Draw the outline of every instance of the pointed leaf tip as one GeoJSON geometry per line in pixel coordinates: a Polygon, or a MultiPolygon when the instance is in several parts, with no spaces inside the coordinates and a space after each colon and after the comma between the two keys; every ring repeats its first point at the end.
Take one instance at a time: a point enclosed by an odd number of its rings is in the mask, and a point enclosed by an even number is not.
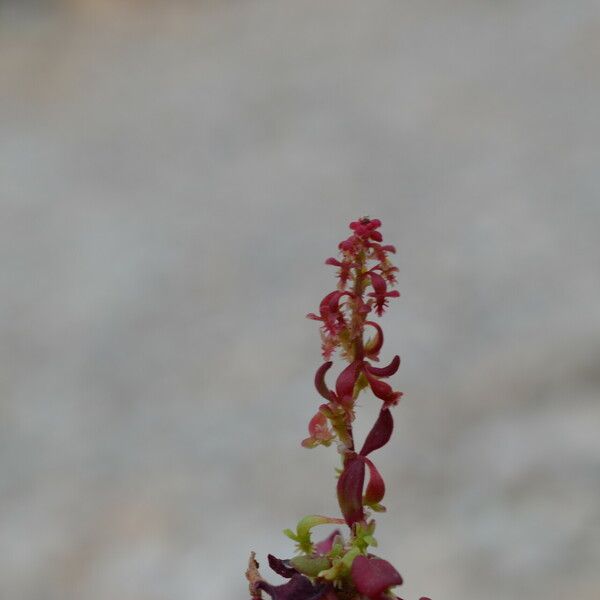
{"type": "Polygon", "coordinates": [[[362,456],[366,456],[372,452],[384,446],[390,440],[393,430],[393,418],[389,409],[384,407],[380,411],[379,416],[366,438],[360,453],[362,456]]]}
{"type": "Polygon", "coordinates": [[[401,395],[401,393],[393,390],[390,385],[371,374],[367,368],[364,372],[374,395],[383,400],[387,405],[391,404],[395,404],[401,395]]]}
{"type": "Polygon", "coordinates": [[[368,459],[364,459],[369,469],[369,481],[365,492],[364,503],[379,512],[382,512],[386,509],[379,504],[385,495],[385,484],[381,475],[373,463],[368,459]]]}
{"type": "Polygon", "coordinates": [[[318,392],[321,396],[327,400],[331,400],[331,393],[327,386],[325,382],[325,375],[332,365],[332,361],[327,361],[320,366],[316,371],[314,380],[315,386],[318,392]]]}
{"type": "Polygon", "coordinates": [[[268,554],[268,562],[271,569],[276,573],[286,578],[290,578],[294,576],[297,572],[294,568],[288,566],[284,560],[276,558],[273,554],[268,554]]]}
{"type": "Polygon", "coordinates": [[[382,347],[384,340],[383,330],[379,324],[373,321],[365,321],[365,325],[371,325],[376,331],[375,337],[369,340],[365,345],[365,355],[373,359],[377,359],[377,356],[382,347]]]}
{"type": "Polygon", "coordinates": [[[366,370],[368,370],[370,373],[379,377],[389,377],[393,375],[398,371],[400,364],[400,358],[397,354],[388,365],[384,367],[375,367],[369,363],[365,361],[364,365],[366,370]]]}

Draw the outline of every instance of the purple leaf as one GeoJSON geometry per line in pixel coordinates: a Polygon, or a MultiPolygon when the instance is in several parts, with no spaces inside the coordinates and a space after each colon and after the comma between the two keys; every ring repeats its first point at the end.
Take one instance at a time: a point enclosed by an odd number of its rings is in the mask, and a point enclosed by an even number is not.
{"type": "Polygon", "coordinates": [[[355,384],[358,378],[360,362],[358,361],[354,361],[344,369],[339,375],[336,381],[336,391],[339,401],[343,403],[345,398],[352,398],[355,384]]]}
{"type": "Polygon", "coordinates": [[[272,570],[283,577],[290,578],[294,576],[298,572],[292,567],[288,566],[284,560],[277,558],[269,553],[268,558],[269,565],[272,570]]]}
{"type": "Polygon", "coordinates": [[[366,362],[364,364],[365,368],[371,373],[379,377],[389,377],[393,375],[398,371],[400,364],[400,358],[397,354],[388,365],[384,367],[373,367],[370,363],[366,362]]]}
{"type": "Polygon", "coordinates": [[[318,369],[316,373],[314,378],[315,386],[318,392],[321,396],[327,400],[331,400],[331,393],[326,384],[324,379],[326,373],[332,365],[331,360],[322,364],[318,369]]]}
{"type": "Polygon", "coordinates": [[[338,501],[343,515],[348,526],[352,526],[355,522],[363,520],[364,516],[362,495],[365,475],[365,465],[363,457],[357,457],[349,460],[346,465],[338,481],[337,488],[338,501]]]}
{"type": "Polygon", "coordinates": [[[393,390],[390,385],[374,376],[369,370],[365,369],[364,372],[374,395],[383,400],[387,405],[392,404],[397,404],[398,399],[401,397],[401,393],[393,390]]]}
{"type": "Polygon", "coordinates": [[[402,578],[393,566],[385,560],[373,557],[368,557],[360,555],[355,558],[352,564],[351,571],[351,576],[356,588],[359,593],[364,595],[373,600],[378,600],[383,593],[390,587],[402,584],[402,578]]]}
{"type": "Polygon", "coordinates": [[[382,447],[388,442],[392,434],[393,428],[393,419],[389,409],[383,407],[378,418],[367,437],[360,452],[360,455],[365,456],[382,447]]]}
{"type": "Polygon", "coordinates": [[[379,505],[385,494],[385,484],[383,479],[376,467],[369,459],[364,459],[369,469],[369,481],[365,493],[364,502],[369,506],[379,505]]]}
{"type": "Polygon", "coordinates": [[[264,590],[274,600],[319,600],[326,594],[328,586],[323,584],[313,585],[309,578],[299,574],[295,574],[287,583],[278,586],[274,586],[264,581],[260,581],[256,584],[256,588],[264,590]]]}

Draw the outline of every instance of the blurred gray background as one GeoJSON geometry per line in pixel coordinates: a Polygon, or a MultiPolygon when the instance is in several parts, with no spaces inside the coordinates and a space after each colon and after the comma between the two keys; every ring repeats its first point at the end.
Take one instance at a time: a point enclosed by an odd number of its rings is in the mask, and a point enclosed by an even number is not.
{"type": "MultiPolygon", "coordinates": [[[[324,265],[352,219],[366,214],[383,219],[385,240],[397,244],[401,296],[383,320],[387,336],[382,357],[403,356],[397,385],[406,394],[396,413],[396,437],[376,458],[388,484],[387,513],[379,518],[379,551],[405,575],[404,598],[513,600],[517,598],[597,600],[600,594],[600,5],[597,1],[280,1],[146,2],[0,1],[0,328],[0,597],[4,600],[182,600],[247,598],[244,571],[249,550],[290,556],[292,545],[280,532],[306,513],[336,514],[333,449],[301,450],[308,420],[320,402],[311,381],[320,360],[317,324],[303,318],[332,287],[334,271],[324,265]]],[[[379,403],[365,397],[362,434],[379,403]]]]}

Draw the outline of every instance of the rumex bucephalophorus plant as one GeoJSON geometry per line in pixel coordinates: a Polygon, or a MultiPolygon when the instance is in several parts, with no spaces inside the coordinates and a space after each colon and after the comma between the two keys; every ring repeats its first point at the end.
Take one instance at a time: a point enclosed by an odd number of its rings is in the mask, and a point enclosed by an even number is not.
{"type": "Polygon", "coordinates": [[[392,408],[397,405],[403,393],[394,390],[386,380],[396,373],[401,361],[397,355],[385,366],[377,366],[384,341],[383,331],[372,315],[381,317],[387,308],[389,299],[399,297],[398,291],[390,289],[396,284],[397,268],[389,261],[389,255],[395,253],[395,246],[383,244],[380,220],[364,217],[349,224],[352,234],[338,245],[340,258],[328,258],[325,263],[337,268],[337,287],[322,299],[318,314],[310,313],[307,317],[321,323],[322,354],[325,361],[315,372],[315,388],[324,400],[308,424],[309,436],[301,442],[307,448],[336,444],[341,460],[337,485],[337,497],[343,518],[310,515],[302,518],[294,531],[288,529],[283,532],[296,543],[296,556],[285,560],[268,555],[269,567],[289,581],[282,585],[272,585],[262,578],[253,552],[246,573],[252,600],[260,600],[264,591],[274,600],[387,600],[398,598],[390,589],[403,583],[402,577],[390,563],[368,551],[378,544],[374,538],[375,522],[371,514],[386,511],[381,503],[385,493],[385,482],[369,456],[390,441],[393,429],[392,408]],[[381,403],[379,415],[359,450],[355,444],[353,426],[358,395],[369,389],[381,403]],[[346,536],[338,528],[320,543],[312,542],[311,529],[322,524],[347,525],[346,536]],[[336,351],[348,364],[338,375],[333,390],[328,387],[325,378],[333,363],[330,359],[336,351]],[[372,334],[365,342],[366,333],[372,334]]]}

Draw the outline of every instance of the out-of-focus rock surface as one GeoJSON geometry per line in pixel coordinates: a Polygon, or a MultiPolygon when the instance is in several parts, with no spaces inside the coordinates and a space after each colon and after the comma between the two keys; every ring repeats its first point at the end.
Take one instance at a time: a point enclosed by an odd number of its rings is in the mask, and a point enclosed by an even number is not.
{"type": "MultiPolygon", "coordinates": [[[[292,544],[279,533],[306,513],[336,513],[332,474],[334,452],[301,450],[298,443],[319,400],[310,383],[319,359],[316,323],[303,319],[331,286],[333,273],[323,266],[351,219],[366,213],[383,219],[386,239],[398,247],[401,298],[384,319],[387,336],[384,356],[399,352],[403,359],[398,386],[407,394],[396,413],[397,435],[377,458],[388,483],[388,513],[379,518],[380,551],[406,576],[402,597],[445,599],[568,598],[598,600],[600,584],[600,9],[594,1],[279,2],[1,2],[0,8],[0,597],[18,600],[185,600],[246,598],[243,573],[248,552],[290,554],[292,544]]],[[[374,416],[377,403],[365,398],[365,411],[374,416]]]]}

